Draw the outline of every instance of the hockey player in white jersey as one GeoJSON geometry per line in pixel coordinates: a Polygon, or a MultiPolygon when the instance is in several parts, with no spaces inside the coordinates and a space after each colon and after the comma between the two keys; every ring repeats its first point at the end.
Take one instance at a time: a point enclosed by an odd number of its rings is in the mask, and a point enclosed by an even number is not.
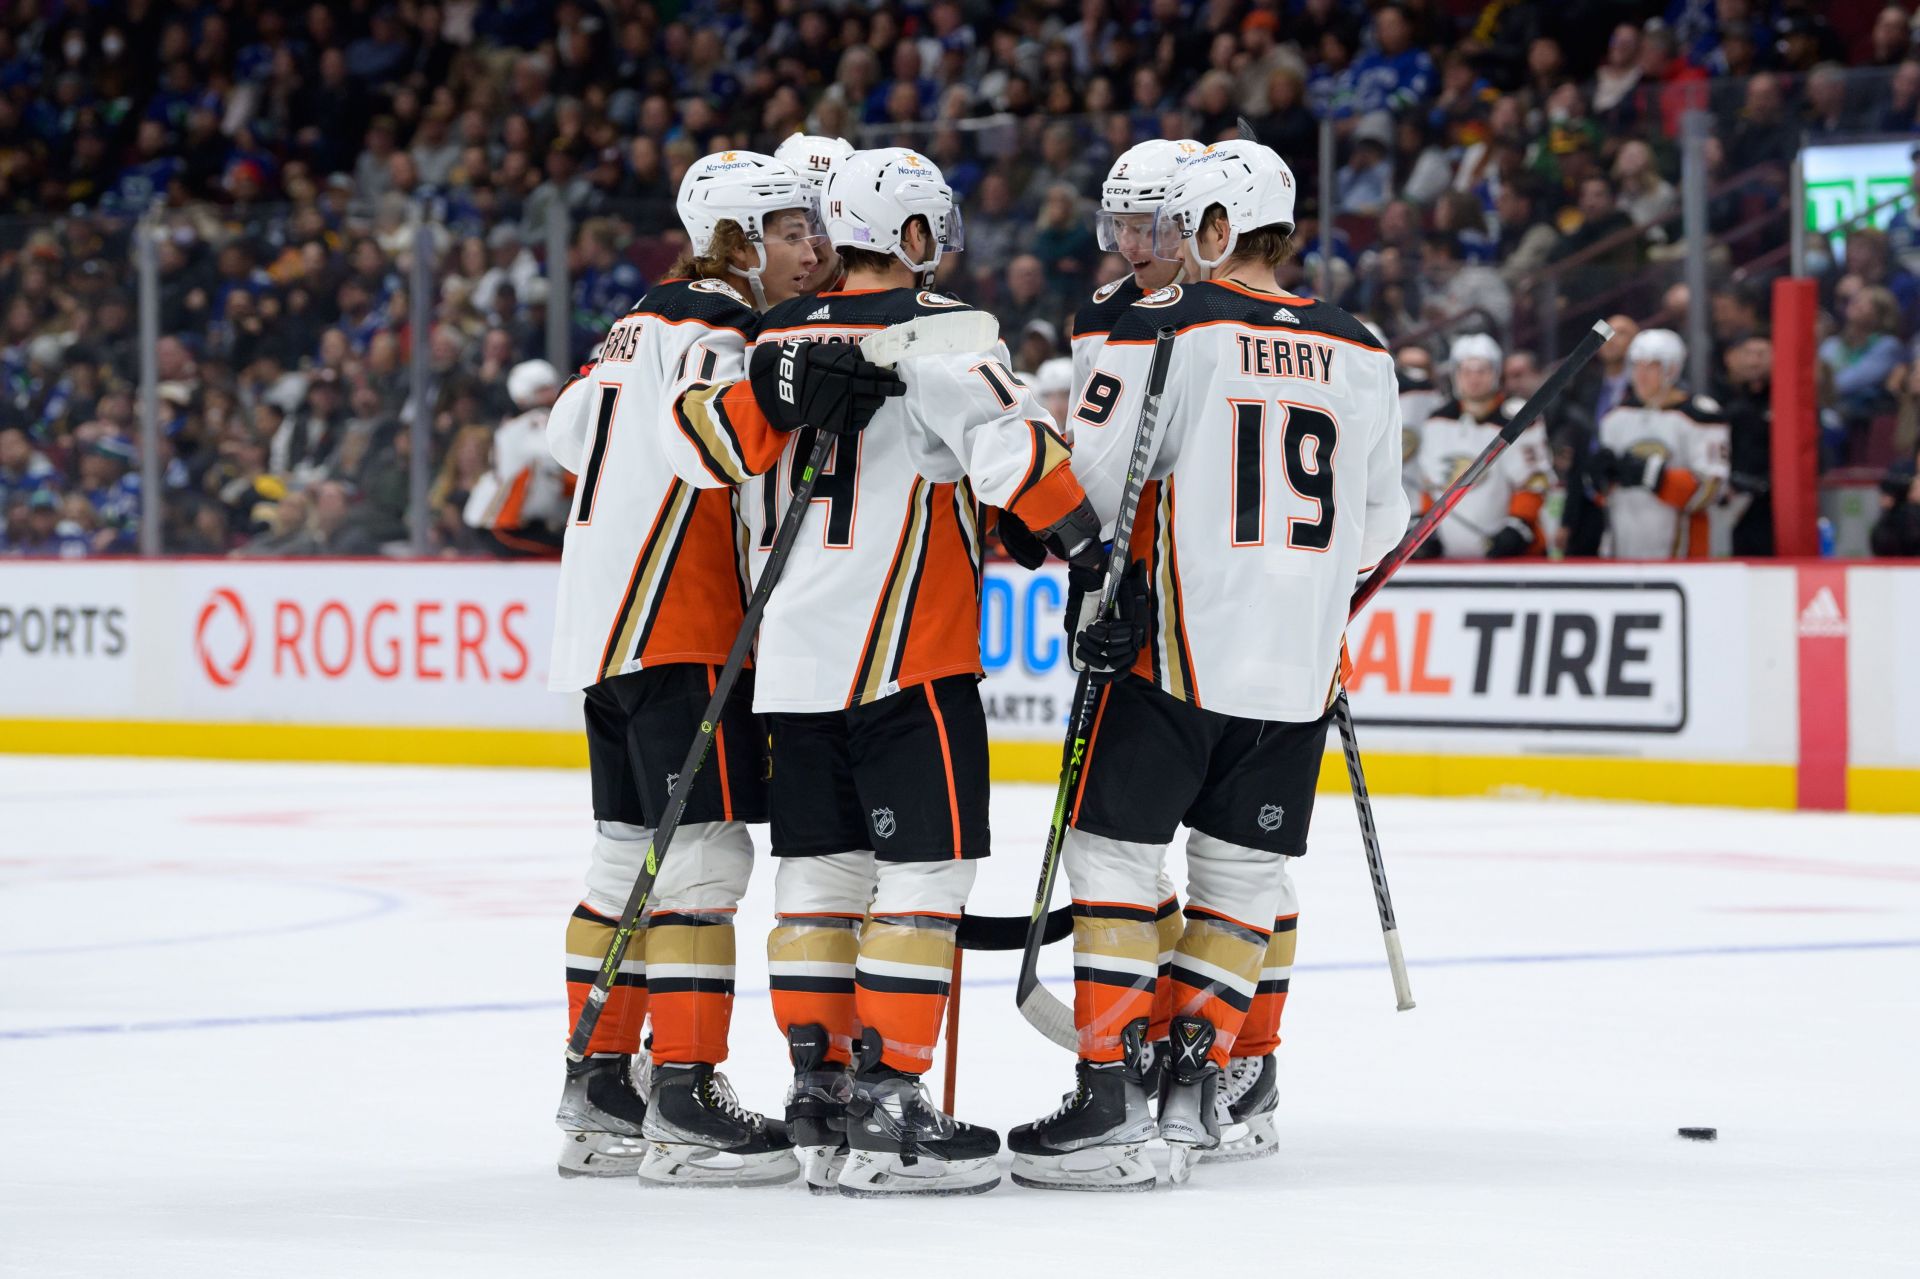
{"type": "MultiPolygon", "coordinates": [[[[609,331],[596,362],[562,392],[547,430],[553,457],[578,477],[562,557],[550,688],[583,691],[597,835],[584,899],[568,925],[569,1013],[577,1018],[742,617],[747,587],[730,490],[696,487],[675,476],[673,460],[692,451],[726,484],[775,458],[784,439],[768,429],[752,400],[708,409],[700,431],[672,411],[677,386],[738,371],[760,318],[746,296],[777,302],[794,295],[816,266],[813,193],[794,171],[764,155],[729,151],[696,161],[683,180],[677,207],[693,251],[609,331]]],[[[634,1171],[653,1181],[753,1183],[791,1179],[799,1170],[784,1126],[738,1106],[723,1075],[733,995],[733,913],[748,881],[753,851],[744,823],[766,820],[764,730],[751,711],[751,672],[746,672],[717,729],[711,763],[697,776],[678,835],[653,887],[646,930],[632,945],[583,1063],[571,1068],[558,1120],[567,1133],[561,1172],[596,1175],[634,1171]],[[634,1093],[642,1020],[652,1016],[651,1104],[643,1108],[634,1093]]]]}
{"type": "Polygon", "coordinates": [[[1140,1149],[1155,1130],[1147,1105],[1147,1036],[1158,947],[1154,924],[1159,867],[1179,824],[1189,827],[1186,924],[1172,963],[1171,1064],[1162,1084],[1158,1129],[1174,1154],[1175,1178],[1219,1139],[1217,1087],[1266,968],[1272,921],[1295,913],[1286,859],[1304,853],[1350,596],[1360,573],[1393,547],[1407,524],[1394,361],[1368,329],[1337,308],[1275,291],[1275,271],[1291,250],[1295,190],[1290,170],[1269,148],[1243,142],[1183,167],[1157,216],[1156,251],[1184,262],[1187,282],[1147,295],[1118,320],[1075,409],[1075,466],[1106,527],[1118,511],[1157,329],[1178,331],[1162,398],[1157,446],[1131,544],[1146,586],[1122,593],[1119,615],[1084,627],[1075,648],[1092,666],[1114,668],[1101,697],[1063,852],[1075,908],[1075,1019],[1081,1035],[1077,1087],[1054,1113],[1009,1135],[1019,1182],[1068,1189],[1147,1189],[1155,1178],[1140,1149]]]}
{"type": "Polygon", "coordinates": [[[1180,166],[1203,153],[1203,145],[1191,139],[1169,140],[1154,139],[1134,145],[1116,159],[1102,187],[1100,208],[1096,216],[1096,239],[1102,250],[1118,254],[1127,262],[1130,274],[1099,288],[1075,313],[1070,330],[1075,389],[1083,386],[1113,324],[1127,308],[1147,293],[1177,282],[1182,266],[1153,255],[1152,220],[1180,166]]]}
{"type": "MultiPolygon", "coordinates": [[[[989,840],[987,732],[979,694],[980,503],[1012,510],[1056,555],[1097,555],[1097,520],[1069,466],[1067,449],[1032,392],[1013,378],[1003,343],[990,353],[920,356],[902,367],[906,396],[887,402],[864,435],[840,441],[814,492],[816,513],[794,547],[760,628],[755,706],[767,714],[772,752],[771,812],[777,922],[768,950],[773,1006],[796,1066],[794,1132],[812,1128],[809,1181],[832,1182],[849,1196],[974,1193],[997,1185],[998,1135],[941,1113],[920,1080],[930,1067],[948,994],[957,923],[989,840]],[[843,1156],[834,1150],[835,1071],[853,1065],[843,1156]]],[[[938,167],[905,148],[858,152],[833,164],[823,204],[827,232],[848,266],[847,289],[791,300],[766,315],[750,366],[755,385],[781,381],[780,365],[920,316],[964,307],[921,283],[961,243],[960,216],[938,167]]],[[[743,489],[757,565],[770,542],[812,435],[802,430],[777,469],[743,489]]]]}
{"type": "MultiPolygon", "coordinates": [[[[1537,424],[1526,429],[1464,497],[1437,530],[1438,554],[1454,559],[1511,558],[1544,550],[1540,527],[1541,512],[1551,481],[1551,463],[1543,428],[1537,424]]],[[[1501,389],[1503,356],[1497,341],[1482,333],[1457,337],[1449,350],[1453,395],[1430,415],[1422,427],[1415,466],[1421,482],[1420,512],[1429,508],[1473,462],[1521,408],[1522,401],[1505,399],[1501,389]]]]}
{"type": "MultiPolygon", "coordinates": [[[[823,195],[827,178],[834,163],[852,153],[854,149],[850,143],[841,138],[795,132],[778,146],[774,154],[776,159],[794,169],[809,185],[818,200],[823,195]]],[[[807,294],[840,288],[844,280],[844,270],[837,253],[823,235],[818,243],[818,263],[803,285],[801,292],[807,294]]]]}
{"type": "Polygon", "coordinates": [[[494,433],[489,469],[475,482],[463,511],[463,523],[487,532],[500,552],[509,557],[552,558],[558,554],[571,500],[566,472],[555,462],[547,445],[546,429],[550,410],[562,386],[559,376],[549,361],[536,359],[519,363],[508,373],[507,392],[518,412],[502,424],[494,433]]]}
{"type": "Polygon", "coordinates": [[[1687,357],[1683,340],[1671,330],[1653,329],[1641,331],[1628,347],[1630,393],[1601,419],[1597,431],[1597,447],[1586,472],[1605,494],[1610,555],[1619,559],[1704,558],[1710,554],[1708,508],[1726,493],[1730,468],[1730,428],[1723,410],[1709,396],[1691,394],[1678,383],[1687,357]]]}

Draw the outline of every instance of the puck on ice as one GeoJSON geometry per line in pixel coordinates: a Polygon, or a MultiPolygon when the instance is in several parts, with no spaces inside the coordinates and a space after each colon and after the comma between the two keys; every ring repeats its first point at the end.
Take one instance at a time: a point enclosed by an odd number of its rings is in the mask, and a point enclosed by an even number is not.
{"type": "Polygon", "coordinates": [[[1713,1141],[1717,1139],[1717,1129],[1712,1127],[1680,1127],[1677,1135],[1691,1140],[1702,1141],[1713,1141]]]}

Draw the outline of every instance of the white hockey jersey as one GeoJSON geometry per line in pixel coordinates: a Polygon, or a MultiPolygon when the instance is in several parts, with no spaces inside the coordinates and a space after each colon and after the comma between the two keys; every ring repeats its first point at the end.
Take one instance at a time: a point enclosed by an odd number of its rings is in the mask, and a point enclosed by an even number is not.
{"type": "Polygon", "coordinates": [[[1194,705],[1239,717],[1298,722],[1316,720],[1327,710],[1353,591],[1361,573],[1392,549],[1406,529],[1409,507],[1401,484],[1402,432],[1393,359],[1365,327],[1337,307],[1224,282],[1172,286],[1141,299],[1117,322],[1075,409],[1075,470],[1109,531],[1117,514],[1158,328],[1171,325],[1178,333],[1160,410],[1156,455],[1133,532],[1133,552],[1148,561],[1154,599],[1149,641],[1134,671],[1194,705]]]}
{"type": "Polygon", "coordinates": [[[678,386],[737,371],[759,316],[724,281],[680,281],[660,283],[610,330],[597,362],[567,385],[553,407],[546,434],[554,458],[578,478],[565,532],[549,687],[575,690],[638,669],[676,662],[723,663],[743,619],[746,578],[731,491],[689,484],[676,473],[676,463],[711,466],[715,483],[730,484],[746,477],[751,463],[770,464],[777,443],[749,399],[735,407],[738,424],[717,407],[694,429],[672,412],[678,386]]]}
{"type": "MultiPolygon", "coordinates": [[[[1003,344],[992,353],[914,357],[899,367],[908,392],[885,403],[864,432],[838,444],[814,491],[813,507],[764,614],[756,652],[755,709],[764,712],[821,712],[871,702],[909,686],[956,674],[979,674],[980,503],[1011,509],[1035,530],[1052,526],[1084,497],[1068,463],[1068,451],[1036,397],[1012,376],[1003,344]]],[[[779,304],[766,313],[758,340],[854,341],[889,325],[963,305],[942,295],[909,289],[820,293],[779,304]]],[[[785,443],[777,468],[743,486],[740,497],[757,578],[790,497],[798,463],[812,450],[813,432],[805,429],[785,443]]],[[[692,415],[703,400],[740,395],[747,386],[696,388],[681,398],[692,415]]],[[[694,483],[718,482],[698,475],[683,456],[675,463],[694,483]]]]}
{"type": "Polygon", "coordinates": [[[1401,391],[1399,395],[1403,432],[1403,484],[1410,503],[1416,510],[1425,491],[1418,460],[1423,429],[1427,420],[1448,397],[1428,387],[1401,391]]]}
{"type": "MultiPolygon", "coordinates": [[[[1525,535],[1531,548],[1541,547],[1540,518],[1545,496],[1553,480],[1544,429],[1537,423],[1525,430],[1462,498],[1435,532],[1446,558],[1485,559],[1491,540],[1503,527],[1512,526],[1525,535]]],[[[1521,408],[1523,401],[1510,400],[1496,406],[1487,418],[1478,418],[1457,399],[1446,401],[1423,423],[1415,468],[1422,486],[1418,510],[1429,508],[1477,458],[1521,408]]]]}
{"type": "Polygon", "coordinates": [[[1705,558],[1710,552],[1707,508],[1725,493],[1730,471],[1730,429],[1720,405],[1706,396],[1686,396],[1668,407],[1649,407],[1632,394],[1602,417],[1597,433],[1599,445],[1617,455],[1623,465],[1643,465],[1656,456],[1665,463],[1656,487],[1616,486],[1607,497],[1610,556],[1621,559],[1705,558]]]}
{"type": "Polygon", "coordinates": [[[564,527],[571,508],[567,472],[555,461],[548,446],[546,427],[551,409],[539,408],[510,417],[495,432],[489,470],[476,482],[463,509],[463,522],[470,527],[488,529],[509,542],[523,528],[558,534],[564,527]]]}

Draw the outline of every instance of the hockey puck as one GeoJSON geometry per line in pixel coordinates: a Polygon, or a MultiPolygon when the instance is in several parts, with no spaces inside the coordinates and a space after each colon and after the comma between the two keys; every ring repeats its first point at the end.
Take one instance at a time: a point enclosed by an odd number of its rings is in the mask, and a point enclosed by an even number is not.
{"type": "Polygon", "coordinates": [[[1717,1139],[1717,1129],[1712,1127],[1682,1127],[1677,1130],[1679,1136],[1696,1141],[1713,1141],[1717,1139]]]}

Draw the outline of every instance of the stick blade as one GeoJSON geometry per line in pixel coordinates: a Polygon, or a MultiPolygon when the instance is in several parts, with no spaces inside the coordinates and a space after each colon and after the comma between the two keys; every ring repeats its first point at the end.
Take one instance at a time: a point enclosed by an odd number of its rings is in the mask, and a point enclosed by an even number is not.
{"type": "Polygon", "coordinates": [[[1019,1011],[1030,1024],[1047,1038],[1064,1049],[1077,1054],[1079,1050],[1079,1038],[1072,1011],[1043,985],[1036,983],[1031,991],[1018,1001],[1019,1011]]]}
{"type": "Polygon", "coordinates": [[[862,355],[873,364],[891,367],[910,357],[924,355],[984,353],[992,350],[999,340],[998,320],[990,313],[968,309],[924,315],[879,331],[861,340],[859,344],[862,355]]]}

